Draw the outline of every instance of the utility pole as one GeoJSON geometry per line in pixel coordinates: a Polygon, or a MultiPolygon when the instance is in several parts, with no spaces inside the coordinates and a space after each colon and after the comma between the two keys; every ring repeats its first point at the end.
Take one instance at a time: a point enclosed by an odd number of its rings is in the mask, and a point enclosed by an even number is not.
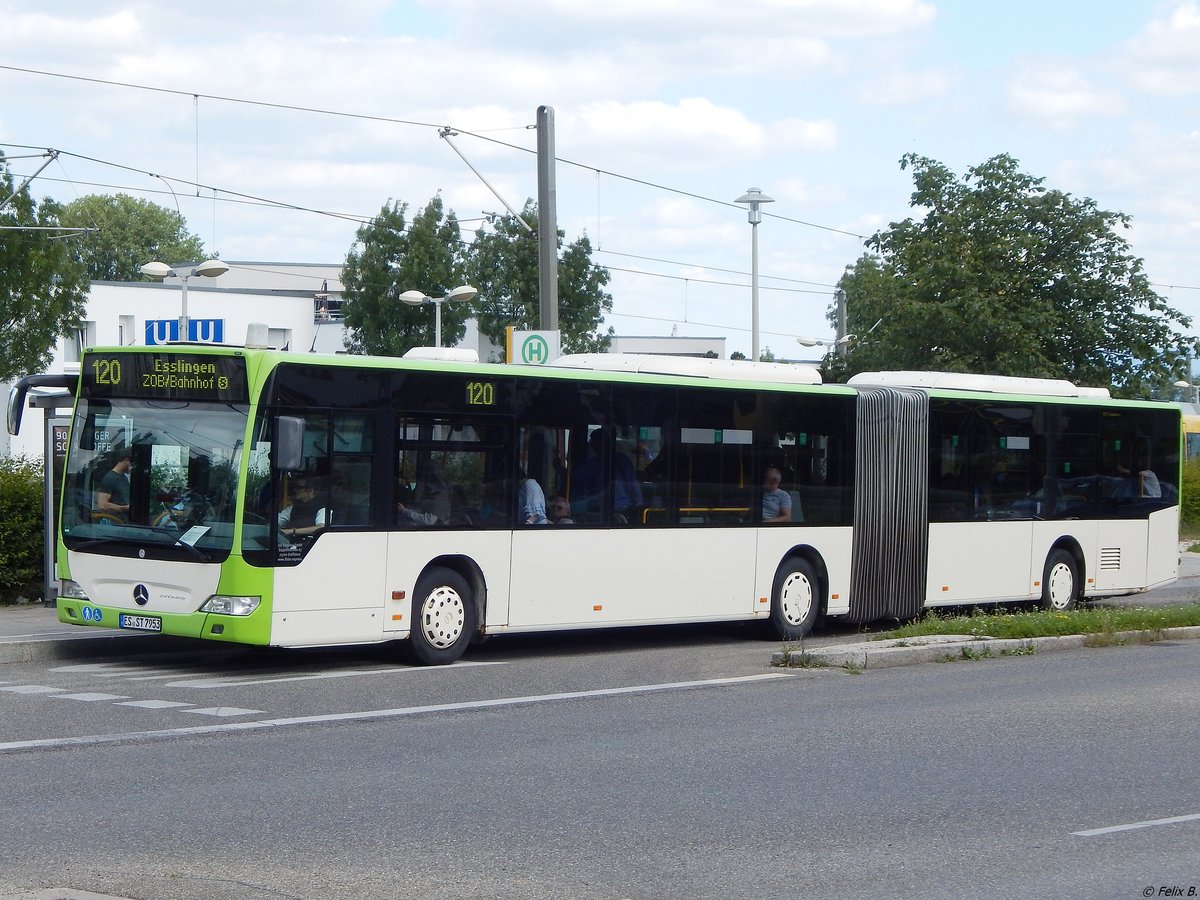
{"type": "Polygon", "coordinates": [[[836,351],[838,355],[845,355],[847,348],[844,339],[847,332],[847,319],[846,294],[843,289],[839,288],[835,291],[836,311],[836,351]]]}
{"type": "Polygon", "coordinates": [[[537,112],[538,245],[540,329],[550,331],[558,330],[558,288],[554,121],[553,107],[539,106],[537,112]]]}

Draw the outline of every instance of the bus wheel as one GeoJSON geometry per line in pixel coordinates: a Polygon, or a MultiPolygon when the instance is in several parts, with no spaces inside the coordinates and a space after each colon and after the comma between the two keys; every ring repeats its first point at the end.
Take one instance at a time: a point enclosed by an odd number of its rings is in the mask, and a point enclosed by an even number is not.
{"type": "Polygon", "coordinates": [[[1043,609],[1051,611],[1064,611],[1074,608],[1078,600],[1079,590],[1079,580],[1076,562],[1073,556],[1065,550],[1057,549],[1050,554],[1047,560],[1043,575],[1042,595],[1040,604],[1043,609]]]}
{"type": "Polygon", "coordinates": [[[775,635],[782,640],[799,640],[811,631],[819,613],[820,603],[818,582],[809,563],[798,557],[785,562],[775,577],[772,594],[770,624],[775,635]]]}
{"type": "Polygon", "coordinates": [[[476,630],[476,610],[469,586],[462,576],[448,568],[434,568],[424,574],[418,582],[413,600],[412,623],[409,643],[410,654],[417,662],[427,665],[440,665],[452,663],[462,656],[476,630]]]}

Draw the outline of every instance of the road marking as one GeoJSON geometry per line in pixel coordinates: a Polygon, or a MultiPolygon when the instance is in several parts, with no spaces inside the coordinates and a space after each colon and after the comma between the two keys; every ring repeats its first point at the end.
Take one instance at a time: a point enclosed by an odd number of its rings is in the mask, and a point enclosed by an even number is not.
{"type": "Polygon", "coordinates": [[[1178,816],[1138,822],[1082,831],[1072,832],[1073,836],[1093,836],[1172,824],[1189,821],[1200,820],[1200,814],[1190,814],[1178,816]]]}
{"type": "Polygon", "coordinates": [[[175,701],[155,699],[148,700],[130,701],[115,704],[149,709],[164,709],[191,706],[194,704],[175,701]]]}
{"type": "Polygon", "coordinates": [[[202,708],[181,710],[182,712],[217,717],[230,717],[257,714],[261,714],[263,711],[259,710],[231,707],[212,707],[210,708],[202,708]]]}
{"type": "Polygon", "coordinates": [[[506,707],[528,706],[542,703],[714,687],[720,687],[797,677],[795,672],[779,672],[755,675],[624,687],[493,699],[390,709],[282,718],[137,732],[17,741],[0,743],[0,753],[38,749],[51,749],[174,738],[187,736],[347,721],[397,718],[442,713],[506,707]]]}
{"type": "Polygon", "coordinates": [[[116,695],[104,693],[76,693],[74,694],[58,694],[54,697],[61,699],[68,699],[87,702],[122,700],[128,699],[128,695],[116,695]]]}
{"type": "Polygon", "coordinates": [[[60,692],[65,689],[39,685],[17,685],[9,687],[0,687],[0,691],[10,692],[20,694],[47,694],[60,692]]]}
{"type": "MultiPolygon", "coordinates": [[[[258,678],[234,676],[184,680],[166,683],[165,687],[183,687],[200,689],[234,687],[276,683],[373,675],[382,675],[432,671],[431,669],[420,667],[409,667],[387,666],[376,669],[328,670],[300,675],[286,675],[258,678]]],[[[452,668],[503,665],[498,662],[466,662],[453,664],[452,668]]]]}

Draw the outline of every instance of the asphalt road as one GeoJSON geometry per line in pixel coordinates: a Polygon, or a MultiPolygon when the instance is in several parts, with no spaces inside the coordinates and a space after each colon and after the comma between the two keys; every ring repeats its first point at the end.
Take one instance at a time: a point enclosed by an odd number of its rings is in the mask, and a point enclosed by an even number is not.
{"type": "Polygon", "coordinates": [[[169,659],[7,665],[0,669],[0,798],[0,895],[67,887],[126,897],[183,898],[534,897],[1170,897],[1159,888],[1200,889],[1200,738],[1200,640],[879,670],[854,676],[838,670],[774,672],[763,665],[770,646],[720,629],[653,629],[640,632],[524,639],[485,645],[467,665],[413,671],[371,654],[240,654],[169,659]]]}

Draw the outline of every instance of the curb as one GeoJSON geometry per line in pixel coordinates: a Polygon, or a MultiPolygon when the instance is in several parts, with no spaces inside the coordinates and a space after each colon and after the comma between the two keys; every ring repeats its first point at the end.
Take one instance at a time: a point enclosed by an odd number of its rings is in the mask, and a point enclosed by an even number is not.
{"type": "MultiPolygon", "coordinates": [[[[795,651],[778,651],[772,655],[771,666],[792,668],[814,667],[840,667],[862,670],[968,659],[975,659],[1073,649],[1094,645],[1098,634],[1079,634],[1054,637],[1041,637],[1018,639],[1002,639],[961,635],[937,635],[918,638],[894,639],[795,651]]],[[[1114,644],[1144,643],[1168,640],[1200,639],[1200,626],[1135,631],[1114,632],[1111,637],[1114,644]]],[[[1109,636],[1103,635],[1106,645],[1109,636]]]]}
{"type": "Polygon", "coordinates": [[[155,635],[113,636],[49,640],[0,642],[0,664],[15,663],[25,663],[83,658],[132,656],[158,653],[162,654],[194,649],[198,642],[194,639],[155,635]]]}

